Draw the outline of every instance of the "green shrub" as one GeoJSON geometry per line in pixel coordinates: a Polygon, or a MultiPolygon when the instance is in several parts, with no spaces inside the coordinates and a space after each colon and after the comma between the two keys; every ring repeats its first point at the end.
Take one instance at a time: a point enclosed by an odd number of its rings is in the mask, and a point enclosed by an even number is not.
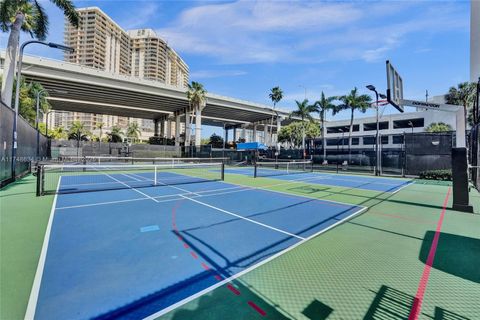
{"type": "Polygon", "coordinates": [[[452,181],[452,172],[449,168],[448,170],[430,170],[421,172],[419,177],[420,179],[433,180],[452,181]]]}

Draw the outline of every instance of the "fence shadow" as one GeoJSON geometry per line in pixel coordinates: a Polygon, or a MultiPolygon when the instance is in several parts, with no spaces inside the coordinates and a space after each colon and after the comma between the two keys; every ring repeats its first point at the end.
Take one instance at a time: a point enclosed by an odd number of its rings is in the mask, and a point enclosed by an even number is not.
{"type": "MultiPolygon", "coordinates": [[[[441,232],[439,237],[437,249],[432,267],[442,271],[473,282],[480,283],[480,273],[479,269],[480,263],[480,239],[473,238],[441,232]]],[[[431,245],[435,234],[435,231],[427,231],[419,253],[419,260],[426,263],[431,245]]]]}

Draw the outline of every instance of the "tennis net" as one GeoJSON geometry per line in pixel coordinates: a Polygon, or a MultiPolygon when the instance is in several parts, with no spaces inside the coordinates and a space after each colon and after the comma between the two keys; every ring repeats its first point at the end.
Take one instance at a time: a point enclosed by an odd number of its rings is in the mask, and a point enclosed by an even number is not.
{"type": "Polygon", "coordinates": [[[265,177],[282,175],[297,174],[302,173],[313,172],[313,161],[292,161],[290,162],[256,162],[254,170],[254,177],[265,177]]]}
{"type": "Polygon", "coordinates": [[[92,165],[111,164],[175,164],[198,163],[223,163],[227,162],[230,158],[173,158],[151,157],[132,157],[110,156],[86,156],[78,157],[74,156],[70,157],[63,157],[51,162],[51,163],[74,164],[92,165]]]}
{"type": "Polygon", "coordinates": [[[140,188],[197,183],[202,182],[224,180],[224,163],[193,163],[177,164],[171,163],[169,164],[147,164],[135,165],[127,164],[95,165],[85,165],[45,164],[37,166],[37,196],[48,194],[63,193],[73,193],[95,191],[140,188]]]}

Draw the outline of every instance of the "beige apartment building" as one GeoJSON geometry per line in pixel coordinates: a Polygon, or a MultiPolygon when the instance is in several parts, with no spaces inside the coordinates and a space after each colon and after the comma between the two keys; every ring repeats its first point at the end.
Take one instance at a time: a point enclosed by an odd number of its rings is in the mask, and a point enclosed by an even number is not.
{"type": "MultiPolygon", "coordinates": [[[[152,80],[178,87],[186,87],[189,80],[189,70],[187,65],[173,49],[151,29],[142,29],[125,31],[114,21],[98,7],[79,8],[80,23],[78,28],[73,27],[66,20],[64,39],[65,45],[72,47],[76,50],[71,53],[65,53],[64,57],[65,61],[114,73],[152,80]]],[[[83,122],[87,130],[99,136],[98,124],[103,123],[103,135],[110,130],[115,124],[125,130],[130,122],[137,122],[141,130],[141,139],[147,140],[153,133],[154,128],[152,120],[120,117],[108,115],[86,114],[74,112],[60,114],[58,113],[51,117],[49,125],[61,126],[68,129],[75,120],[83,122]]]]}

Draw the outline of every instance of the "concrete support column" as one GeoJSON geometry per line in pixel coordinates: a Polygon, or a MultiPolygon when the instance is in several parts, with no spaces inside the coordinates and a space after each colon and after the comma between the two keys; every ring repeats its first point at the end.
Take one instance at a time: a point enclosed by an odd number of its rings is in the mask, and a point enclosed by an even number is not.
{"type": "Polygon", "coordinates": [[[252,138],[253,138],[252,142],[256,142],[257,140],[257,125],[255,124],[253,125],[252,138]]]}
{"type": "Polygon", "coordinates": [[[176,147],[180,146],[180,129],[181,125],[180,120],[180,114],[176,114],[175,119],[175,145],[176,147]]]}
{"type": "Polygon", "coordinates": [[[172,121],[169,117],[167,120],[167,127],[166,138],[170,139],[172,136],[172,121]]]}
{"type": "Polygon", "coordinates": [[[201,129],[202,131],[201,124],[201,115],[202,109],[201,107],[197,107],[195,113],[195,146],[200,146],[201,144],[201,129]]]}
{"type": "Polygon", "coordinates": [[[161,137],[165,137],[165,120],[162,119],[160,122],[160,135],[161,137]]]}
{"type": "Polygon", "coordinates": [[[246,133],[246,125],[242,125],[242,131],[241,136],[242,134],[241,138],[245,140],[245,143],[247,138],[246,133]]]}
{"type": "Polygon", "coordinates": [[[158,119],[154,119],[154,135],[155,137],[159,136],[159,121],[158,119]]]}
{"type": "Polygon", "coordinates": [[[236,133],[236,126],[234,126],[233,129],[233,140],[235,143],[237,139],[235,138],[237,138],[236,133]]]}
{"type": "Polygon", "coordinates": [[[282,119],[281,117],[277,117],[277,127],[276,142],[277,147],[279,147],[279,143],[278,139],[279,133],[281,129],[281,123],[282,119]]]}
{"type": "Polygon", "coordinates": [[[225,127],[225,131],[224,135],[225,134],[224,138],[225,144],[228,143],[228,129],[229,131],[228,127],[225,127]]]}
{"type": "Polygon", "coordinates": [[[191,129],[190,120],[190,112],[187,108],[185,115],[185,146],[189,146],[190,144],[191,129]]]}
{"type": "Polygon", "coordinates": [[[269,145],[268,136],[269,136],[268,131],[268,127],[265,121],[264,126],[264,143],[267,147],[269,145]]]}

